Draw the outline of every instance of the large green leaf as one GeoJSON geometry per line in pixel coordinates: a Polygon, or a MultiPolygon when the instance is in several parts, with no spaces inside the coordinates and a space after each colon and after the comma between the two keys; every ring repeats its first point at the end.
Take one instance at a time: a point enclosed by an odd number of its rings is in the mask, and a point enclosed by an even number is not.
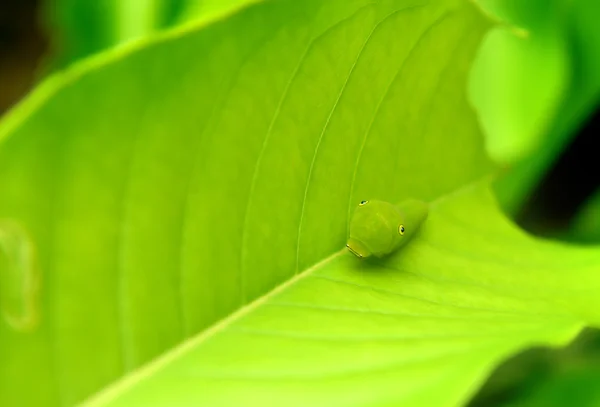
{"type": "MultiPolygon", "coordinates": [[[[287,1],[258,3],[207,24],[191,26],[96,57],[50,79],[5,119],[0,130],[0,218],[12,221],[21,231],[12,236],[35,248],[37,269],[22,270],[23,280],[35,273],[41,275],[40,309],[22,307],[21,320],[32,313],[40,317],[37,329],[25,332],[21,324],[0,323],[0,405],[71,405],[167,350],[337,251],[344,246],[349,210],[365,196],[396,201],[409,196],[432,202],[491,171],[475,120],[464,94],[470,60],[489,24],[467,0],[407,1],[287,1]]],[[[36,293],[22,290],[24,305],[36,293]]],[[[318,346],[336,347],[336,343],[326,342],[318,346]]]]}
{"type": "Polygon", "coordinates": [[[208,405],[316,405],[337,406],[360,405],[453,406],[463,403],[499,360],[524,347],[542,344],[560,344],[572,339],[584,322],[599,323],[600,249],[575,248],[555,243],[538,241],[519,230],[500,214],[489,190],[478,185],[433,202],[430,217],[416,239],[402,251],[383,262],[362,262],[345,250],[337,252],[160,359],[150,364],[91,401],[89,405],[129,406],[134,405],[192,405],[197,399],[208,405]]]}

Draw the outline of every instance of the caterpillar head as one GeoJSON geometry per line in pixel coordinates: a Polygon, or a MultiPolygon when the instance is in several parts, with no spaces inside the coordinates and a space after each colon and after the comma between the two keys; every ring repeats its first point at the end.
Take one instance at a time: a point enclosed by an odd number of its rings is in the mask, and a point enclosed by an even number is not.
{"type": "Polygon", "coordinates": [[[350,231],[347,243],[348,250],[360,258],[366,258],[371,256],[383,257],[397,250],[407,242],[414,234],[421,224],[426,219],[428,212],[428,205],[421,201],[410,199],[396,205],[384,201],[376,200],[362,201],[355,210],[350,223],[350,231]]]}

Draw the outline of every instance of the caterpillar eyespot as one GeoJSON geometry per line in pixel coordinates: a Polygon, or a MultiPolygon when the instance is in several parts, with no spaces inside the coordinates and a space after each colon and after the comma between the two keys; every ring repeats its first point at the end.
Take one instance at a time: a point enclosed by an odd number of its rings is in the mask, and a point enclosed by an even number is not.
{"type": "Polygon", "coordinates": [[[383,201],[376,200],[362,201],[355,210],[350,223],[348,240],[346,245],[350,252],[360,258],[366,258],[372,256],[380,258],[393,253],[409,241],[427,217],[428,213],[428,204],[414,199],[409,199],[396,205],[383,201]],[[368,201],[369,205],[365,205],[368,201]]]}
{"type": "Polygon", "coordinates": [[[362,206],[367,204],[369,202],[365,200],[364,200],[362,201],[361,201],[359,205],[362,206]]]}

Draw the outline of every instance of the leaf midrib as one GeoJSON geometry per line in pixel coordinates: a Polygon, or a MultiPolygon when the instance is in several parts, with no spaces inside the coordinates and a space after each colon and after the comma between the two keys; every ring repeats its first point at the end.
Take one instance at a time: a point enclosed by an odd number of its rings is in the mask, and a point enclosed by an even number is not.
{"type": "MultiPolygon", "coordinates": [[[[206,341],[224,330],[243,317],[269,301],[269,300],[305,278],[310,277],[312,273],[339,257],[345,254],[348,250],[344,247],[280,284],[273,289],[220,320],[204,331],[195,336],[185,340],[175,347],[152,361],[133,371],[84,401],[80,406],[85,407],[104,406],[114,400],[125,391],[155,373],[168,364],[196,348],[206,341]]],[[[445,194],[440,196],[430,203],[430,208],[434,208],[453,196],[476,187],[490,180],[490,176],[486,175],[445,194]]],[[[350,283],[342,280],[335,280],[344,283],[350,283]]],[[[319,275],[319,278],[331,278],[319,275]]]]}
{"type": "Polygon", "coordinates": [[[113,400],[126,389],[150,376],[174,360],[187,353],[218,333],[222,331],[233,323],[268,301],[270,299],[294,284],[310,275],[314,271],[318,269],[347,252],[345,248],[336,252],[276,287],[264,295],[249,303],[218,322],[198,335],[182,342],[182,343],[146,365],[126,376],[122,379],[93,396],[87,401],[82,402],[82,406],[97,406],[104,405],[113,400]]]}

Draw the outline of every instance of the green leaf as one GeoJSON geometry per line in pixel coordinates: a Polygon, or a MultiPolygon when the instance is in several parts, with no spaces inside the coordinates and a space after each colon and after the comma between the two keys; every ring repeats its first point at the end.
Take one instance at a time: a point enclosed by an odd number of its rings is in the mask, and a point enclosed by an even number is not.
{"type": "Polygon", "coordinates": [[[468,405],[472,407],[497,406],[562,406],[566,405],[587,406],[596,406],[600,400],[600,389],[593,384],[600,372],[598,367],[600,360],[600,331],[596,329],[586,329],[568,346],[561,349],[555,349],[536,347],[520,354],[499,366],[476,396],[468,405]]]}
{"type": "Polygon", "coordinates": [[[530,345],[559,345],[571,340],[585,322],[599,324],[600,248],[584,249],[534,239],[519,230],[499,212],[491,192],[481,184],[433,202],[429,218],[413,241],[397,254],[382,262],[361,261],[345,250],[332,255],[188,342],[136,372],[84,405],[90,406],[189,405],[198,400],[207,405],[313,405],[342,406],[352,405],[453,406],[463,404],[499,360],[530,345]]]}
{"type": "Polygon", "coordinates": [[[542,142],[552,119],[556,114],[558,105],[566,87],[568,63],[568,55],[563,38],[556,33],[528,33],[524,39],[507,28],[495,28],[487,36],[475,62],[471,79],[472,98],[481,118],[483,130],[486,134],[487,148],[496,161],[504,163],[512,163],[532,154],[542,142]]]}
{"type": "Polygon", "coordinates": [[[473,66],[473,73],[470,79],[470,95],[477,110],[486,136],[488,150],[497,162],[512,163],[532,154],[542,143],[566,89],[570,72],[568,48],[561,12],[566,8],[564,0],[519,2],[515,1],[478,0],[487,10],[512,25],[496,27],[487,34],[473,66]]]}
{"type": "Polygon", "coordinates": [[[586,243],[600,243],[600,191],[599,191],[586,201],[575,217],[566,237],[572,241],[586,243]]]}
{"type": "Polygon", "coordinates": [[[528,392],[523,395],[522,399],[506,404],[507,407],[536,407],[540,406],[551,407],[561,407],[567,405],[574,405],[582,407],[593,407],[600,404],[600,390],[597,385],[598,378],[600,374],[600,370],[598,366],[588,365],[590,366],[576,367],[560,374],[556,374],[546,381],[537,384],[528,392]]]}
{"type": "Polygon", "coordinates": [[[600,5],[595,0],[553,1],[538,0],[525,2],[514,0],[478,0],[479,4],[495,16],[521,29],[497,27],[488,34],[474,65],[470,86],[470,96],[479,115],[485,134],[488,151],[497,161],[512,164],[513,168],[499,183],[497,190],[503,206],[507,211],[514,214],[560,153],[575,134],[577,129],[600,100],[600,35],[595,23],[600,17],[600,5]]]}
{"type": "MultiPolygon", "coordinates": [[[[39,326],[28,334],[0,321],[0,405],[72,405],[195,334],[209,329],[218,321],[344,247],[349,212],[365,195],[393,202],[412,197],[431,202],[493,171],[464,90],[470,62],[489,23],[467,0],[406,1],[289,1],[260,3],[196,26],[188,26],[90,59],[47,81],[4,119],[0,131],[0,217],[19,225],[31,241],[41,277],[39,326]]],[[[316,344],[322,350],[339,346],[331,341],[316,344]]],[[[427,385],[416,376],[411,382],[418,388],[427,385]]],[[[341,396],[345,389],[332,386],[332,392],[341,396]]],[[[363,323],[368,324],[372,317],[365,313],[363,323]]],[[[390,398],[397,390],[388,388],[390,398]]]]}

